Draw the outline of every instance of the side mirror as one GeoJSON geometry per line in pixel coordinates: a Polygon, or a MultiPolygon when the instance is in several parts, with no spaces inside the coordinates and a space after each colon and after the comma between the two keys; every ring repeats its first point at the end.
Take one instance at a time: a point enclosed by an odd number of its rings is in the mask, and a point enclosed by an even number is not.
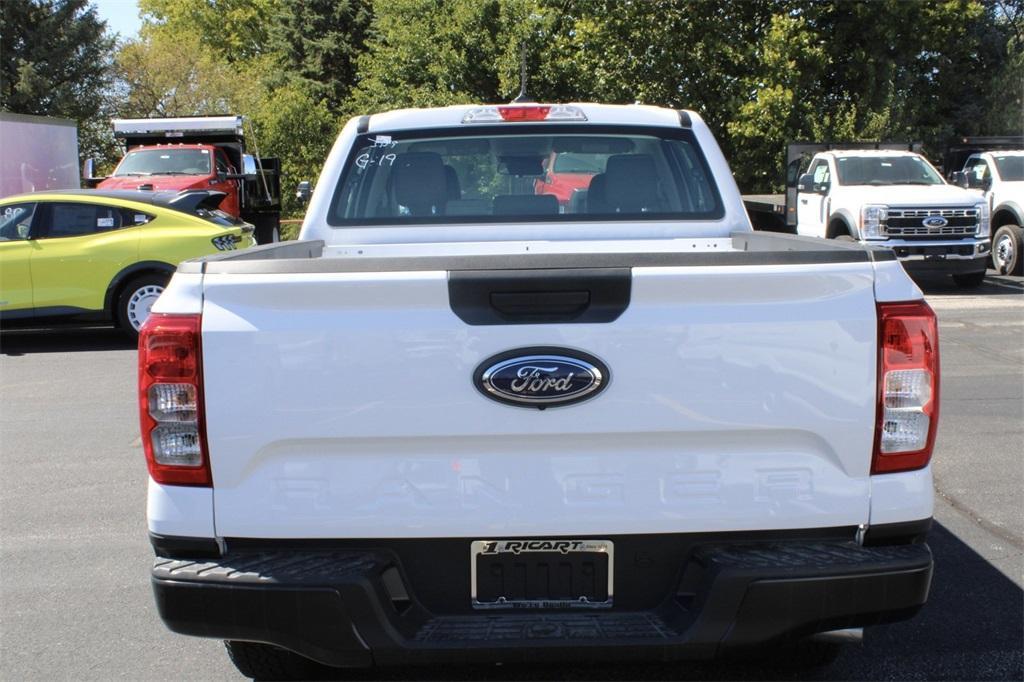
{"type": "Polygon", "coordinates": [[[86,158],[83,163],[81,175],[83,185],[87,188],[92,189],[96,188],[99,183],[103,181],[106,177],[95,177],[95,159],[91,158],[86,158]]]}
{"type": "Polygon", "coordinates": [[[969,185],[968,173],[961,171],[954,171],[951,176],[951,183],[962,188],[967,189],[969,185]]]}
{"type": "Polygon", "coordinates": [[[302,181],[298,183],[295,195],[300,204],[303,205],[307,204],[310,198],[312,190],[311,182],[307,181],[302,181]]]}
{"type": "Polygon", "coordinates": [[[967,183],[966,187],[972,189],[980,189],[986,192],[991,186],[991,177],[979,179],[976,173],[968,172],[966,174],[965,172],[967,183]]]}
{"type": "Polygon", "coordinates": [[[242,174],[246,180],[255,180],[257,175],[257,170],[258,170],[255,158],[249,154],[242,154],[242,174]]]}
{"type": "Polygon", "coordinates": [[[807,173],[800,176],[797,183],[797,190],[803,192],[809,192],[814,191],[814,185],[813,174],[807,173]]]}

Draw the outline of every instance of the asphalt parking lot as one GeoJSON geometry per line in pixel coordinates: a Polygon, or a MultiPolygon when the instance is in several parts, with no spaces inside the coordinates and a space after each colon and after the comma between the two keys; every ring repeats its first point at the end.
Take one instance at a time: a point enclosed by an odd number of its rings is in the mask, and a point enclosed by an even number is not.
{"type": "MultiPolygon", "coordinates": [[[[145,533],[145,470],[137,429],[134,347],[113,330],[99,329],[13,331],[0,337],[0,678],[12,680],[179,680],[240,680],[218,641],[180,637],[165,631],[155,612],[148,581],[151,553],[145,533]]],[[[943,278],[921,282],[940,319],[942,358],[942,417],[934,463],[937,494],[936,523],[929,539],[937,562],[930,602],[914,621],[868,630],[863,646],[849,647],[832,669],[807,679],[868,680],[1022,680],[1024,532],[1024,278],[992,277],[980,290],[964,295],[943,278]]],[[[515,668],[454,668],[389,671],[385,679],[789,679],[786,672],[755,664],[718,663],[630,666],[515,668]]]]}

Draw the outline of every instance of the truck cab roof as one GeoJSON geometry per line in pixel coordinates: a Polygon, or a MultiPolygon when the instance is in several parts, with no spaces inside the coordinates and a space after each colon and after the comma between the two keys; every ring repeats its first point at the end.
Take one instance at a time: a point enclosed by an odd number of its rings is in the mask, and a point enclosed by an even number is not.
{"type": "Polygon", "coordinates": [[[978,155],[988,157],[1020,157],[1024,156],[1024,150],[1001,150],[997,151],[987,151],[978,155]]]}
{"type": "Polygon", "coordinates": [[[696,113],[646,105],[616,105],[585,103],[556,104],[548,103],[524,103],[492,105],[457,105],[435,108],[394,110],[365,117],[366,132],[377,132],[401,130],[458,127],[483,123],[511,124],[531,122],[542,123],[581,123],[675,127],[688,127],[694,119],[700,120],[696,113]]]}
{"type": "Polygon", "coordinates": [[[896,156],[907,157],[921,157],[920,153],[903,150],[875,149],[837,149],[819,153],[819,156],[830,155],[834,157],[841,156],[876,157],[892,157],[896,156]]]}

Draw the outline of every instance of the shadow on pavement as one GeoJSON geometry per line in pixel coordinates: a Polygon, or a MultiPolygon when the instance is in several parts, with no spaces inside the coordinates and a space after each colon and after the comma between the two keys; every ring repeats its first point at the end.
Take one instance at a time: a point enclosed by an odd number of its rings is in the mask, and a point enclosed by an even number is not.
{"type": "Polygon", "coordinates": [[[687,680],[1020,680],[1024,674],[1024,591],[938,523],[934,525],[928,541],[934,553],[936,566],[929,602],[913,620],[867,629],[863,646],[849,645],[830,668],[800,672],[761,664],[727,661],[587,666],[583,664],[473,667],[443,666],[386,670],[369,677],[346,671],[344,680],[687,680]]]}
{"type": "Polygon", "coordinates": [[[1024,294],[1024,278],[1017,276],[999,275],[990,269],[983,283],[975,288],[962,288],[956,285],[951,276],[938,274],[918,274],[911,277],[927,296],[963,295],[974,296],[1019,296],[1024,294]]]}
{"type": "Polygon", "coordinates": [[[136,348],[136,342],[130,339],[120,330],[108,327],[56,327],[44,329],[6,329],[0,332],[0,354],[10,356],[20,356],[38,353],[122,350],[131,350],[136,348]]]}

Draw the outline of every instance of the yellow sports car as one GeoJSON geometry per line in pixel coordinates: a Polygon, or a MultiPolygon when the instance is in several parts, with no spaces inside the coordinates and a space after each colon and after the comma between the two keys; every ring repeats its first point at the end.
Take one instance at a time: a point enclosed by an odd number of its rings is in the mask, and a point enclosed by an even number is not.
{"type": "Polygon", "coordinates": [[[225,194],[206,190],[173,192],[70,190],[42,192],[13,196],[0,200],[0,322],[6,327],[13,323],[43,324],[60,321],[81,322],[112,321],[134,336],[181,260],[254,245],[253,227],[216,208],[225,194]]]}

